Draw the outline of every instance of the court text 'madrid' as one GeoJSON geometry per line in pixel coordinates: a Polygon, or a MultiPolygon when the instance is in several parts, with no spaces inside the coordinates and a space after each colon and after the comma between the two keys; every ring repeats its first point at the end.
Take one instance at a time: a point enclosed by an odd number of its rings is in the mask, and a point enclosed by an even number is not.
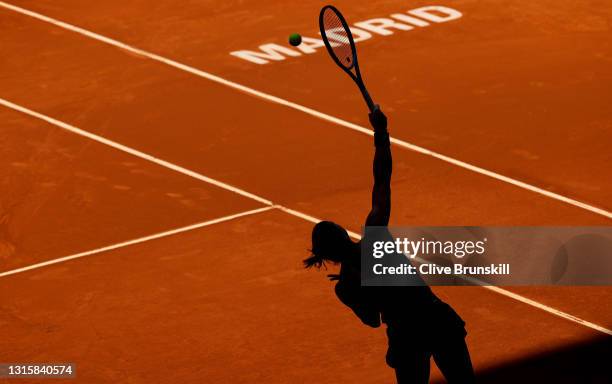
{"type": "MultiPolygon", "coordinates": [[[[405,13],[395,13],[386,18],[374,18],[354,23],[350,27],[355,43],[370,39],[375,35],[386,36],[393,35],[395,31],[409,31],[414,29],[427,27],[434,23],[442,23],[462,18],[462,12],[449,7],[432,5],[434,6],[426,6],[410,10],[405,13]]],[[[303,36],[301,44],[294,49],[288,46],[272,43],[259,45],[258,50],[241,50],[229,52],[231,55],[250,62],[261,65],[284,60],[288,57],[297,57],[307,54],[311,54],[324,47],[324,43],[320,38],[316,38],[303,36]]]]}

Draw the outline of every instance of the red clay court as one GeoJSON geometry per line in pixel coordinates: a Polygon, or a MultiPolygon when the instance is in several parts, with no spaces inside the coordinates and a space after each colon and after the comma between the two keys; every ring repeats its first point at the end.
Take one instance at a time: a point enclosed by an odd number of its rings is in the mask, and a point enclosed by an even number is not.
{"type": "MultiPolygon", "coordinates": [[[[365,328],[336,299],[324,273],[304,272],[300,262],[308,253],[311,225],[320,219],[333,220],[358,233],[370,206],[372,146],[366,108],[355,86],[334,65],[322,47],[309,54],[288,46],[286,39],[293,31],[316,39],[319,2],[225,1],[18,1],[0,2],[2,194],[0,205],[0,362],[76,362],[77,378],[50,381],[93,383],[392,383],[394,372],[384,365],[385,332],[365,328]],[[257,51],[262,44],[276,44],[296,52],[260,65],[229,53],[244,50],[257,51]]],[[[376,33],[358,43],[362,73],[369,89],[388,117],[394,160],[392,225],[610,225],[612,217],[612,4],[601,1],[382,1],[355,2],[334,1],[351,23],[380,18],[435,4],[460,11],[460,19],[376,33]]],[[[611,382],[610,369],[601,364],[612,355],[612,289],[605,287],[434,287],[435,292],[466,319],[473,363],[483,382],[611,382]]]]}

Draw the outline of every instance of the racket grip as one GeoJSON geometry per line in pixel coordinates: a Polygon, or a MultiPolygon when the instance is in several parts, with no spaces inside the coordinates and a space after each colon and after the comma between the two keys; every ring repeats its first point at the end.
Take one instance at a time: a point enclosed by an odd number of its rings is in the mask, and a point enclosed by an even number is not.
{"type": "Polygon", "coordinates": [[[379,106],[375,105],[373,111],[369,115],[369,119],[373,129],[374,129],[375,133],[387,133],[387,119],[383,112],[381,111],[379,106]]]}

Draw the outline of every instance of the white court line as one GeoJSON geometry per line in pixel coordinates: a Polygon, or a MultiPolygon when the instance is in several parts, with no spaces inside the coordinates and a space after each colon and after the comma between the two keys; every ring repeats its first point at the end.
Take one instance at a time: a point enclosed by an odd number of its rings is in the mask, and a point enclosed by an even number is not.
{"type": "MultiPolygon", "coordinates": [[[[240,91],[263,99],[278,104],[303,112],[310,115],[361,133],[372,136],[373,132],[369,129],[296,103],[268,94],[204,71],[142,49],[136,48],[130,45],[71,24],[4,2],[0,1],[0,6],[13,11],[39,20],[125,50],[130,52],[153,60],[240,91]]],[[[603,209],[538,187],[442,154],[430,150],[396,138],[391,138],[392,143],[399,146],[440,160],[454,165],[542,195],[612,219],[612,213],[603,209]]]]}
{"type": "Polygon", "coordinates": [[[0,97],[0,104],[28,115],[47,122],[53,125],[76,134],[90,139],[148,161],[152,162],[161,166],[216,186],[218,187],[257,201],[266,205],[271,206],[272,202],[261,197],[238,188],[222,182],[203,175],[199,173],[169,162],[132,148],[76,127],[43,114],[34,111],[4,99],[0,97]]]}
{"type": "MultiPolygon", "coordinates": [[[[268,205],[269,206],[248,212],[255,213],[274,208],[278,209],[291,215],[316,224],[321,220],[310,215],[279,205],[275,205],[270,201],[225,183],[218,181],[177,165],[107,139],[80,129],[68,124],[0,98],[0,104],[28,115],[42,120],[48,123],[106,145],[164,167],[233,192],[240,195],[268,205]]],[[[557,316],[590,328],[604,333],[612,335],[612,331],[595,324],[511,292],[498,287],[484,286],[482,287],[540,309],[557,316]]],[[[36,268],[69,260],[79,257],[87,256],[92,252],[98,253],[103,251],[132,244],[137,239],[96,250],[36,264],[36,268]]],[[[356,239],[362,239],[358,233],[348,231],[350,236],[356,239]]],[[[21,268],[25,270],[33,269],[33,266],[21,268]]],[[[139,241],[145,241],[152,237],[146,237],[139,241]]],[[[0,273],[0,277],[5,276],[0,273]]],[[[249,213],[237,214],[244,215],[249,213]]]]}
{"type": "Polygon", "coordinates": [[[19,268],[3,272],[0,272],[0,278],[40,268],[47,266],[94,255],[105,252],[134,245],[161,238],[170,236],[189,231],[228,221],[238,218],[256,214],[276,208],[272,206],[266,206],[266,207],[250,210],[198,223],[146,236],[114,244],[88,251],[50,260],[19,268]]]}
{"type": "Polygon", "coordinates": [[[482,286],[482,287],[510,298],[526,304],[535,307],[552,314],[582,325],[606,334],[612,336],[612,330],[606,328],[567,313],[546,305],[510,291],[494,286],[482,286]]]}

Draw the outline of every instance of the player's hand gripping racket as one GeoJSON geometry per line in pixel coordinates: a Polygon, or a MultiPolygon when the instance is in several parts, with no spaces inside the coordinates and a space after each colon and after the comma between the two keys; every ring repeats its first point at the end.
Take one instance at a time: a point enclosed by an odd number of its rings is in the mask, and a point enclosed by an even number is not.
{"type": "Polygon", "coordinates": [[[352,34],[346,21],[338,9],[328,4],[320,10],[319,21],[320,31],[325,45],[330,55],[336,64],[348,74],[358,86],[368,106],[370,112],[374,112],[377,107],[372,100],[363,82],[359,68],[354,40],[352,34]]]}

